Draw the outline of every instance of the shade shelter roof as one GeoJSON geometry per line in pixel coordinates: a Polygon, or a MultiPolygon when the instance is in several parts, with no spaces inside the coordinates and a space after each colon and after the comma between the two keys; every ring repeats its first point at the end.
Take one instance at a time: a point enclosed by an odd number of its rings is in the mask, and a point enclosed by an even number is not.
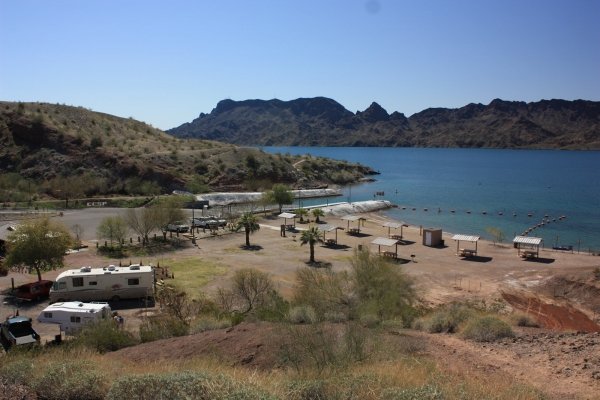
{"type": "Polygon", "coordinates": [[[324,224],[326,225],[321,225],[318,227],[320,231],[329,232],[333,231],[334,230],[339,229],[343,230],[345,228],[332,225],[324,224]]]}
{"type": "Polygon", "coordinates": [[[480,238],[479,236],[469,235],[459,234],[455,234],[452,238],[453,240],[462,241],[473,242],[477,242],[480,238]]]}
{"type": "Polygon", "coordinates": [[[277,217],[287,219],[291,219],[296,217],[296,214],[287,212],[283,212],[277,217]]]}
{"type": "Polygon", "coordinates": [[[378,245],[378,254],[382,256],[381,250],[381,246],[395,246],[395,248],[393,252],[384,251],[383,256],[389,257],[393,257],[393,259],[397,259],[398,257],[398,250],[397,252],[398,241],[394,239],[386,238],[382,237],[378,237],[371,241],[371,245],[372,244],[378,245]]]}
{"type": "Polygon", "coordinates": [[[451,237],[457,242],[456,254],[463,257],[471,257],[477,255],[477,243],[481,237],[474,235],[456,234],[451,237]],[[460,242],[463,241],[475,243],[475,249],[464,249],[460,248],[460,242]]]}
{"type": "Polygon", "coordinates": [[[393,246],[397,244],[397,240],[382,237],[378,237],[371,241],[372,244],[378,245],[389,246],[393,246]]]}
{"type": "Polygon", "coordinates": [[[524,244],[536,246],[539,246],[543,240],[542,238],[537,237],[517,236],[513,239],[513,243],[524,244]]]}

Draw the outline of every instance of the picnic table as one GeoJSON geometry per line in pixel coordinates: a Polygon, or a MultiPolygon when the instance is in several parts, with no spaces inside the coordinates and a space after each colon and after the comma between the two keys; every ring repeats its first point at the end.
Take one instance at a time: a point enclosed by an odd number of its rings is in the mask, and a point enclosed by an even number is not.
{"type": "Polygon", "coordinates": [[[520,256],[523,258],[534,258],[537,256],[537,252],[533,250],[523,250],[522,252],[521,250],[520,256]]]}
{"type": "Polygon", "coordinates": [[[360,233],[360,229],[358,228],[350,228],[347,230],[348,234],[353,235],[355,235],[360,233]]]}
{"type": "Polygon", "coordinates": [[[397,258],[397,253],[395,252],[389,251],[385,251],[382,253],[384,257],[397,258]]]}
{"type": "Polygon", "coordinates": [[[390,238],[396,240],[402,240],[403,238],[403,236],[401,235],[393,234],[395,235],[391,235],[390,238]]]}
{"type": "Polygon", "coordinates": [[[464,257],[472,257],[476,255],[477,253],[477,251],[473,249],[460,249],[458,255],[464,257]]]}
{"type": "Polygon", "coordinates": [[[326,245],[328,246],[332,246],[337,244],[337,241],[334,239],[327,239],[325,242],[326,245]]]}

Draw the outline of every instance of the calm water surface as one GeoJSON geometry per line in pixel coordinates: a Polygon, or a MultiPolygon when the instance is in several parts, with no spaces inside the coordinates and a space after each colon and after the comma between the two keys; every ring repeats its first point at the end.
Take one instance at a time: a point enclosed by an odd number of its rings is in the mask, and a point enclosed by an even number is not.
{"type": "MultiPolygon", "coordinates": [[[[275,153],[308,154],[361,163],[379,171],[376,182],[354,185],[345,188],[342,198],[330,201],[355,201],[373,199],[378,191],[386,194],[375,198],[389,200],[401,207],[385,212],[391,217],[413,224],[441,228],[446,232],[476,234],[491,238],[485,231],[488,226],[502,229],[508,242],[514,236],[541,222],[547,214],[551,222],[533,231],[530,235],[544,238],[545,246],[571,245],[582,250],[600,249],[600,152],[544,151],[534,150],[454,149],[297,147],[262,147],[266,152],[275,153]],[[561,215],[567,216],[566,220],[558,221],[561,215]]],[[[312,200],[314,205],[324,200],[312,200]]],[[[305,206],[312,203],[304,201],[305,206]]]]}

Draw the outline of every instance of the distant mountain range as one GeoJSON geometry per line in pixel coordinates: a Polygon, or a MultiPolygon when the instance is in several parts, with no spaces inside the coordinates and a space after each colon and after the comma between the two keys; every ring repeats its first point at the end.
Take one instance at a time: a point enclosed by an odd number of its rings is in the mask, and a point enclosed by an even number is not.
{"type": "Polygon", "coordinates": [[[473,103],[457,109],[430,108],[408,117],[398,112],[389,113],[374,101],[365,111],[351,112],[335,101],[324,97],[311,98],[301,98],[289,101],[271,100],[220,101],[210,114],[201,114],[196,120],[166,131],[176,137],[209,139],[241,145],[308,146],[441,147],[484,148],[575,149],[600,149],[600,102],[580,100],[545,100],[529,103],[496,99],[487,105],[473,103]]]}

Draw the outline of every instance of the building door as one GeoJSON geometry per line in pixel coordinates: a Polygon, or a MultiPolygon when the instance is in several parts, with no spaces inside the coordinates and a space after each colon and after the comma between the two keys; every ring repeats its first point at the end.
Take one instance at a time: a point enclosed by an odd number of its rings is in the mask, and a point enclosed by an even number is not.
{"type": "Polygon", "coordinates": [[[425,232],[425,245],[427,246],[431,246],[432,244],[432,233],[430,232],[425,232]]]}

